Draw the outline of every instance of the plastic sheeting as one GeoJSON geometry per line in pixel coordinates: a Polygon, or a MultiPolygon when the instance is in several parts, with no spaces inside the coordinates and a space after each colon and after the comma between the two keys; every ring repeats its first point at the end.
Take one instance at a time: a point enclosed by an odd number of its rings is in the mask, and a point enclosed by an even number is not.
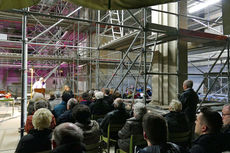
{"type": "Polygon", "coordinates": [[[0,10],[4,10],[15,9],[19,9],[29,7],[37,4],[41,1],[39,0],[0,0],[0,10]]]}
{"type": "Polygon", "coordinates": [[[89,8],[101,10],[109,10],[107,9],[114,10],[130,9],[134,9],[144,7],[161,4],[172,2],[176,2],[180,0],[67,0],[70,2],[74,3],[74,4],[89,8]]]}

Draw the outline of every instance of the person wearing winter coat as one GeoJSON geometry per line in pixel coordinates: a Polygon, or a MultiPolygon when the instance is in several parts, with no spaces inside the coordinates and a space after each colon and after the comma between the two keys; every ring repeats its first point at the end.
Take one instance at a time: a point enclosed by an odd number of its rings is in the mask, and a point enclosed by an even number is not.
{"type": "Polygon", "coordinates": [[[76,125],[81,128],[83,132],[84,138],[83,142],[87,145],[94,144],[98,143],[100,139],[100,133],[99,124],[94,120],[92,120],[90,119],[91,115],[90,110],[88,106],[83,104],[79,104],[73,108],[72,113],[75,124],[76,125]]]}
{"type": "Polygon", "coordinates": [[[119,148],[126,152],[129,152],[130,139],[131,135],[142,135],[143,133],[142,123],[142,119],[144,115],[147,111],[146,106],[142,103],[138,102],[140,103],[137,103],[133,106],[134,116],[126,120],[126,122],[122,129],[121,129],[118,133],[119,138],[118,143],[119,148]]]}
{"type": "Polygon", "coordinates": [[[33,116],[32,121],[34,128],[30,133],[22,137],[19,142],[16,149],[15,153],[34,153],[49,150],[51,150],[51,136],[52,130],[49,128],[52,120],[52,114],[48,109],[44,108],[40,108],[35,112],[33,116]]]}

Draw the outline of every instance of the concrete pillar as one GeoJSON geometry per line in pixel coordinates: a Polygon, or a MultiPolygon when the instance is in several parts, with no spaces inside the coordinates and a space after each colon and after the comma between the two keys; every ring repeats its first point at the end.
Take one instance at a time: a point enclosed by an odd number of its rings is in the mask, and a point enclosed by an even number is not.
{"type": "MultiPolygon", "coordinates": [[[[178,45],[177,43],[178,51],[178,61],[177,59],[178,65],[178,72],[183,74],[188,73],[188,59],[187,46],[187,42],[184,41],[180,39],[180,36],[178,39],[178,45]]],[[[187,1],[185,0],[183,0],[178,3],[178,13],[186,15],[187,13],[187,1]]],[[[181,93],[183,91],[183,87],[182,87],[184,80],[188,79],[187,78],[187,75],[182,75],[180,74],[178,78],[177,91],[179,93],[181,93]]],[[[185,17],[179,17],[179,18],[178,22],[179,28],[186,29],[187,29],[187,18],[185,17]]]]}
{"type": "MultiPolygon", "coordinates": [[[[168,73],[175,73],[178,71],[182,73],[187,73],[187,43],[183,42],[180,39],[159,45],[158,45],[156,49],[157,51],[154,55],[153,72],[168,73]]],[[[152,78],[152,93],[153,91],[152,101],[157,103],[161,105],[168,105],[172,99],[177,99],[177,94],[181,86],[180,82],[185,79],[185,76],[179,75],[179,77],[172,75],[154,75],[152,78]]],[[[152,12],[152,22],[155,23],[172,27],[178,28],[179,25],[184,27],[185,29],[187,24],[185,22],[183,18],[183,20],[174,15],[170,15],[165,13],[157,12],[152,12]]],[[[185,4],[182,5],[177,3],[166,4],[153,7],[156,9],[175,13],[179,13],[179,9],[180,10],[186,9],[185,4]]],[[[179,3],[187,3],[182,1],[179,3]]]]}

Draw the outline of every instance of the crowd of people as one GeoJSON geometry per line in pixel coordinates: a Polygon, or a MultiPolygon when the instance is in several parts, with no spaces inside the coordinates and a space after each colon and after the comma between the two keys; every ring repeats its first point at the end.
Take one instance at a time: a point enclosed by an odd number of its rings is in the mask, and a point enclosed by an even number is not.
{"type": "Polygon", "coordinates": [[[111,89],[93,90],[86,91],[79,97],[74,97],[74,94],[67,85],[62,93],[58,92],[50,92],[50,99],[45,99],[43,94],[35,92],[29,102],[27,110],[28,114],[24,130],[27,134],[20,139],[15,152],[20,153],[80,153],[87,152],[86,146],[99,143],[101,136],[107,137],[109,124],[118,124],[122,127],[117,131],[110,132],[110,138],[117,140],[116,147],[126,152],[130,151],[130,140],[131,136],[136,135],[141,136],[145,142],[145,146],[137,146],[134,150],[139,153],[219,153],[230,150],[230,104],[223,105],[222,114],[205,107],[201,108],[198,114],[196,113],[197,105],[199,102],[198,96],[192,88],[194,83],[190,80],[185,80],[183,84],[184,91],[178,98],[178,100],[171,100],[169,107],[169,113],[162,115],[147,109],[145,104],[141,102],[134,103],[129,111],[126,106],[120,92],[111,93],[111,89]]]}

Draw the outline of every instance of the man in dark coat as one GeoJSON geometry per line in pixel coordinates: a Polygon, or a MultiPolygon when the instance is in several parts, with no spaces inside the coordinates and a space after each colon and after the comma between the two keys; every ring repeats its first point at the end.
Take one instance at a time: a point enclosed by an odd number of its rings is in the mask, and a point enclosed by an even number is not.
{"type": "Polygon", "coordinates": [[[90,104],[90,107],[89,105],[91,112],[91,114],[96,115],[104,115],[111,111],[111,107],[106,103],[105,103],[103,99],[104,97],[104,96],[103,92],[96,92],[95,95],[96,101],[90,104]]]}
{"type": "Polygon", "coordinates": [[[192,146],[190,150],[191,153],[220,153],[224,151],[226,151],[226,147],[228,146],[229,141],[226,141],[225,139],[225,135],[220,132],[223,124],[222,121],[222,119],[219,113],[214,111],[212,111],[206,108],[202,108],[200,112],[197,116],[196,124],[195,129],[195,133],[200,136],[194,141],[192,146]]]}
{"type": "Polygon", "coordinates": [[[56,127],[53,133],[53,139],[52,144],[54,149],[53,149],[51,153],[84,153],[84,151],[85,149],[83,144],[82,143],[84,136],[83,137],[83,132],[79,127],[72,123],[63,123],[56,127]]]}
{"type": "Polygon", "coordinates": [[[110,91],[108,88],[105,88],[104,91],[104,100],[113,110],[113,98],[109,95],[110,91]]]}
{"type": "Polygon", "coordinates": [[[182,112],[184,112],[187,116],[189,120],[191,127],[193,126],[196,119],[196,112],[197,104],[199,103],[199,99],[198,96],[194,90],[192,89],[193,85],[193,81],[191,80],[185,80],[183,84],[183,87],[184,91],[179,98],[179,100],[182,104],[182,112]]]}
{"type": "MultiPolygon", "coordinates": [[[[114,108],[116,109],[111,112],[107,113],[103,120],[101,122],[100,126],[102,130],[103,135],[106,136],[107,136],[107,131],[109,123],[114,124],[119,124],[123,126],[125,123],[127,121],[125,120],[129,118],[129,114],[126,112],[124,104],[122,99],[120,98],[116,98],[114,102],[114,108]]],[[[117,135],[118,130],[116,133],[111,133],[111,138],[114,139],[118,139],[118,133],[117,135]]]]}

